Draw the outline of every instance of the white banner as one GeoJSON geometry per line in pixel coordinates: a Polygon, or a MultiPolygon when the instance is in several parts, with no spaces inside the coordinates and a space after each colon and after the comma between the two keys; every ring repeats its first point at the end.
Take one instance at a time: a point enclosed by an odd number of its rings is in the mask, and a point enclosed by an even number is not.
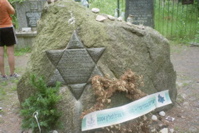
{"type": "Polygon", "coordinates": [[[123,106],[118,107],[114,108],[97,111],[85,115],[82,121],[82,131],[83,131],[110,126],[112,125],[121,123],[134,119],[150,112],[157,108],[167,105],[172,103],[170,99],[168,90],[167,90],[165,91],[164,91],[149,95],[140,99],[130,103],[123,106]]]}

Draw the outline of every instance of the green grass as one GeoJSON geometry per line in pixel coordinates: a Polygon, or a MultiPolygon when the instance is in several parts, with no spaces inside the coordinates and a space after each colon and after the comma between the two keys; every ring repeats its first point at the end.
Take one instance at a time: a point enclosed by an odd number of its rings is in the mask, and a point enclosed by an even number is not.
{"type": "Polygon", "coordinates": [[[17,82],[20,80],[16,79],[10,80],[9,78],[9,80],[1,81],[0,82],[0,101],[3,100],[7,99],[8,97],[7,93],[8,94],[11,94],[9,93],[14,92],[17,90],[17,82]]]}
{"type": "MultiPolygon", "coordinates": [[[[15,48],[15,51],[14,52],[15,56],[22,56],[28,53],[31,53],[31,47],[27,46],[28,47],[20,48],[15,48]]],[[[5,46],[4,51],[4,56],[7,57],[6,48],[5,46]]],[[[19,45],[20,45],[20,44],[19,43],[19,45]]]]}
{"type": "MultiPolygon", "coordinates": [[[[117,16],[116,13],[118,7],[117,2],[117,0],[89,0],[90,8],[90,9],[94,8],[98,8],[100,9],[100,13],[105,14],[111,15],[113,16],[117,16]]],[[[119,6],[120,8],[120,14],[125,11],[125,0],[119,0],[120,2],[119,6]]]]}
{"type": "Polygon", "coordinates": [[[4,100],[3,99],[6,94],[5,88],[1,87],[0,90],[0,100],[4,100]]]}
{"type": "Polygon", "coordinates": [[[15,52],[15,56],[21,56],[31,52],[31,47],[26,47],[24,48],[19,48],[17,49],[16,47],[15,52]]]}
{"type": "Polygon", "coordinates": [[[197,4],[183,5],[181,3],[170,1],[168,1],[164,3],[159,0],[156,0],[155,5],[155,29],[161,33],[169,39],[172,40],[183,43],[195,42],[199,42],[199,18],[198,14],[199,15],[198,5],[197,4]]]}

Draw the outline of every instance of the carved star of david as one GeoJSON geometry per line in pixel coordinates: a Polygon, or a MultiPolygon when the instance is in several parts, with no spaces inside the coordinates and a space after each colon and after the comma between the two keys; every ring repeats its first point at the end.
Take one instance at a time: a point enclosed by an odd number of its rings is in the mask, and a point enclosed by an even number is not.
{"type": "Polygon", "coordinates": [[[81,41],[79,39],[76,33],[76,31],[75,30],[66,48],[62,50],[52,50],[46,51],[47,56],[51,62],[55,67],[56,68],[48,83],[49,86],[54,86],[56,83],[58,81],[62,83],[62,85],[67,85],[70,89],[70,90],[76,99],[80,98],[86,85],[87,85],[90,78],[95,75],[101,75],[102,77],[102,74],[96,65],[99,59],[103,53],[105,49],[104,47],[100,48],[85,48],[81,41]]]}
{"type": "Polygon", "coordinates": [[[162,97],[159,93],[158,98],[158,102],[163,103],[164,103],[165,100],[164,97],[162,97]]]}

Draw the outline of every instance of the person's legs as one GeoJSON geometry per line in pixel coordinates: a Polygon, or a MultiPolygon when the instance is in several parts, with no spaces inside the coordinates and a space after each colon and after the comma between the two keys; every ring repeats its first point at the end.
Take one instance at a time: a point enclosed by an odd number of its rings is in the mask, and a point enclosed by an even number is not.
{"type": "MultiPolygon", "coordinates": [[[[16,78],[20,76],[21,75],[19,75],[15,73],[14,74],[15,68],[15,64],[14,49],[14,44],[16,44],[17,40],[16,41],[16,36],[14,30],[14,28],[12,27],[6,27],[4,28],[0,28],[0,46],[4,46],[5,45],[7,50],[8,62],[10,70],[10,78],[16,78]]],[[[3,69],[4,69],[4,64],[1,64],[2,68],[2,73],[5,73],[3,69]]],[[[3,63],[3,54],[1,60],[2,60],[1,63],[3,63]]],[[[1,55],[4,52],[0,52],[1,55]]],[[[3,50],[2,48],[1,50],[3,50]]]]}
{"type": "Polygon", "coordinates": [[[0,71],[2,76],[5,76],[4,63],[4,47],[2,46],[0,46],[0,71]]]}
{"type": "Polygon", "coordinates": [[[14,45],[10,46],[7,46],[7,52],[8,58],[8,62],[10,70],[10,75],[13,75],[14,73],[15,67],[15,63],[14,50],[14,45]]]}

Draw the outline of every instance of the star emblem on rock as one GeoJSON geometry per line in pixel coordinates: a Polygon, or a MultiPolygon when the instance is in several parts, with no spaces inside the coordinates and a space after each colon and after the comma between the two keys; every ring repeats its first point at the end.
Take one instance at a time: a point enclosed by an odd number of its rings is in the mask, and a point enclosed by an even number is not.
{"type": "Polygon", "coordinates": [[[67,85],[70,89],[70,90],[76,99],[79,99],[84,89],[88,83],[90,78],[95,75],[103,75],[98,68],[96,64],[102,55],[105,49],[104,47],[100,48],[85,48],[83,44],[79,39],[75,30],[66,48],[62,50],[52,50],[46,51],[47,56],[48,58],[54,66],[56,68],[53,74],[50,78],[48,84],[50,86],[54,86],[56,83],[58,81],[62,83],[62,85],[67,85]]]}

